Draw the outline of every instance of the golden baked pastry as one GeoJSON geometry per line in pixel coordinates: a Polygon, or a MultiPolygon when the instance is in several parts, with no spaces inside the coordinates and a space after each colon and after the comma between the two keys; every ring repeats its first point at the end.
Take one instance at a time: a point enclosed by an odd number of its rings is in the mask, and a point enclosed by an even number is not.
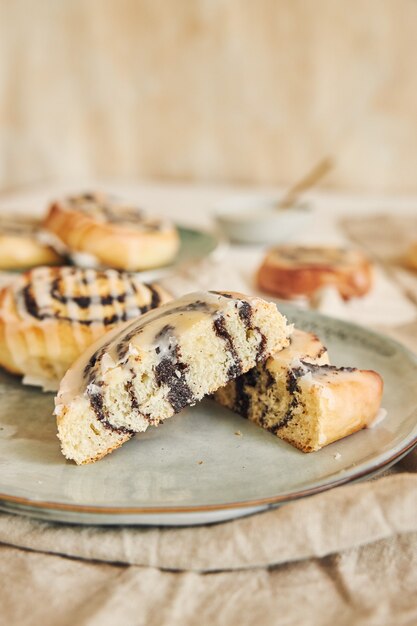
{"type": "Polygon", "coordinates": [[[260,289],[281,298],[290,299],[301,296],[312,297],[319,290],[328,286],[332,286],[337,289],[341,297],[346,300],[364,295],[369,292],[372,285],[372,266],[365,254],[358,250],[332,247],[286,246],[273,247],[267,253],[257,273],[257,283],[260,289]]]}
{"type": "Polygon", "coordinates": [[[69,267],[39,267],[17,277],[15,281],[0,291],[0,364],[10,372],[24,376],[24,382],[41,385],[46,389],[56,389],[60,380],[68,368],[89,345],[115,326],[136,318],[143,313],[171,299],[169,294],[156,284],[143,284],[136,275],[111,269],[102,271],[69,267]]]}
{"type": "Polygon", "coordinates": [[[62,380],[56,402],[58,433],[64,455],[79,464],[96,461],[124,443],[136,432],[145,431],[150,424],[156,425],[225,384],[231,379],[251,368],[260,360],[288,345],[289,327],[275,306],[258,298],[233,293],[197,292],[180,298],[147,313],[121,330],[115,330],[89,348],[70,369],[62,380]]]}
{"type": "Polygon", "coordinates": [[[379,374],[373,371],[344,367],[338,368],[329,364],[327,351],[315,335],[295,330],[289,347],[272,356],[264,363],[260,363],[253,369],[234,380],[214,394],[214,399],[222,405],[235,411],[305,452],[316,451],[325,446],[371,424],[378,414],[383,390],[383,381],[379,374]]]}
{"type": "Polygon", "coordinates": [[[63,262],[62,257],[50,246],[42,242],[40,234],[40,221],[30,217],[24,216],[17,216],[10,214],[0,214],[0,270],[26,269],[40,265],[56,265],[63,262]]]}
{"type": "Polygon", "coordinates": [[[412,269],[417,271],[417,242],[415,242],[415,243],[409,246],[406,256],[406,263],[408,267],[412,269]]]}
{"type": "Polygon", "coordinates": [[[120,201],[109,194],[99,193],[87,193],[75,196],[70,196],[52,204],[44,221],[44,228],[54,235],[56,248],[66,250],[76,264],[89,267],[101,265],[129,271],[143,270],[162,266],[172,261],[179,248],[179,236],[176,227],[168,221],[147,216],[142,210],[120,201]]]}

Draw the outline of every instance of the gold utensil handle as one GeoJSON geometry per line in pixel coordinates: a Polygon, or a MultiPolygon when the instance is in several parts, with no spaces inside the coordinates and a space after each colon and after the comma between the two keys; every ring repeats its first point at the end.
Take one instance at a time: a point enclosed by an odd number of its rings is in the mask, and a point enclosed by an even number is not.
{"type": "Polygon", "coordinates": [[[304,177],[290,188],[279,202],[276,208],[287,208],[294,204],[295,201],[299,195],[314,185],[328,173],[334,166],[334,161],[332,157],[327,157],[322,160],[304,177]]]}

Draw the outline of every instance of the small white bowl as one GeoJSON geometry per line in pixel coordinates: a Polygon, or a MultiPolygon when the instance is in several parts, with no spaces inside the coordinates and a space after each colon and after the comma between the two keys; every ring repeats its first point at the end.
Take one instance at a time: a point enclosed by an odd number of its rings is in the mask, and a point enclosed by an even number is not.
{"type": "Polygon", "coordinates": [[[290,239],[293,235],[302,231],[310,221],[312,211],[309,205],[300,203],[290,208],[274,209],[280,198],[276,196],[255,195],[233,196],[215,205],[214,210],[214,216],[217,224],[231,241],[246,243],[263,243],[267,244],[284,243],[290,239]]]}

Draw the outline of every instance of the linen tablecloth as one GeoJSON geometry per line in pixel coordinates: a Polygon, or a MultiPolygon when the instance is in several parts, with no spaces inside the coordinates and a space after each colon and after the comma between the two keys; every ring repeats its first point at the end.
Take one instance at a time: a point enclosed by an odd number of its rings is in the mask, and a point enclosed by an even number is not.
{"type": "MultiPolygon", "coordinates": [[[[245,518],[221,524],[190,528],[95,527],[48,523],[0,513],[0,624],[26,625],[127,625],[268,624],[408,625],[417,624],[417,455],[414,451],[379,479],[342,487],[245,518]]],[[[417,351],[417,308],[403,284],[395,281],[395,273],[380,269],[377,293],[364,307],[364,321],[382,328],[417,351]],[[387,305],[378,317],[381,301],[388,292],[387,305]]],[[[317,224],[303,236],[303,241],[341,242],[349,235],[367,247],[370,233],[348,224],[338,225],[341,218],[373,215],[386,207],[382,202],[317,195],[317,224]]],[[[183,221],[188,217],[208,226],[208,206],[228,190],[142,187],[128,190],[183,221]]],[[[236,247],[215,262],[222,267],[221,280],[235,283],[210,286],[250,288],[250,276],[263,251],[236,247]]],[[[50,191],[42,190],[35,194],[3,199],[0,208],[27,208],[30,203],[36,212],[50,191]]],[[[180,281],[214,281],[218,266],[211,273],[206,269],[187,269],[180,281]]],[[[414,211],[413,200],[389,201],[410,216],[414,211]]],[[[360,319],[360,307],[338,312],[343,317],[360,319]]]]}

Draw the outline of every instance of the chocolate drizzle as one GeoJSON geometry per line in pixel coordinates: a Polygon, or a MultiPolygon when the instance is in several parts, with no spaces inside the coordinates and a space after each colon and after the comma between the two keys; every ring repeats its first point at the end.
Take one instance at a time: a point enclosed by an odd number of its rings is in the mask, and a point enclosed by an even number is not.
{"type": "Polygon", "coordinates": [[[150,291],[152,295],[150,306],[151,309],[156,307],[160,305],[161,299],[160,294],[151,283],[145,283],[145,285],[150,291]]]}
{"type": "Polygon", "coordinates": [[[94,412],[97,418],[105,428],[112,431],[120,434],[124,434],[132,436],[134,435],[134,431],[123,426],[116,427],[109,422],[109,415],[104,402],[103,394],[98,390],[103,385],[102,381],[97,383],[94,383],[87,387],[87,393],[90,403],[90,405],[94,412]]]}
{"type": "Polygon", "coordinates": [[[251,326],[252,316],[252,308],[249,302],[245,301],[239,301],[238,306],[237,304],[239,317],[242,321],[246,328],[249,330],[253,327],[251,326]]]}
{"type": "MultiPolygon", "coordinates": [[[[133,380],[130,380],[125,383],[125,389],[129,396],[131,401],[131,406],[133,410],[139,412],[139,406],[138,399],[136,395],[133,383],[133,380]]],[[[131,369],[132,377],[133,379],[135,378],[135,374],[131,369]]]]}
{"type": "MultiPolygon", "coordinates": [[[[35,281],[39,280],[34,269],[28,283],[21,290],[22,302],[25,312],[38,320],[55,319],[60,321],[75,322],[85,326],[95,323],[99,323],[106,326],[132,319],[158,306],[161,302],[161,296],[158,290],[150,283],[143,286],[148,290],[149,300],[142,304],[142,298],[138,293],[133,275],[115,270],[116,284],[120,285],[120,293],[107,293],[103,295],[90,295],[88,291],[91,283],[88,279],[85,270],[65,268],[66,274],[58,270],[51,270],[50,278],[42,275],[43,289],[45,295],[41,306],[36,296],[35,281]],[[112,312],[99,318],[88,315],[88,309],[93,305],[99,304],[103,307],[112,307],[116,302],[121,306],[120,312],[112,312]],[[74,283],[72,288],[75,293],[68,293],[63,283],[66,276],[72,276],[74,283]],[[80,315],[70,315],[63,308],[70,304],[75,305],[80,312],[80,315]]],[[[105,285],[109,278],[105,271],[95,271],[94,280],[105,285]]],[[[90,273],[95,270],[88,270],[90,273]]]]}
{"type": "MultiPolygon", "coordinates": [[[[181,352],[174,334],[174,327],[170,325],[165,325],[161,330],[156,337],[156,341],[165,344],[163,356],[155,368],[155,379],[159,387],[164,385],[168,387],[167,398],[176,414],[185,407],[193,402],[194,398],[185,376],[188,366],[186,363],[181,362],[181,352]]],[[[157,354],[161,354],[161,348],[157,345],[156,350],[157,354]]]]}
{"type": "Polygon", "coordinates": [[[255,329],[257,330],[260,336],[260,342],[258,347],[257,360],[257,361],[261,361],[266,359],[268,355],[266,353],[267,343],[267,339],[265,335],[261,332],[259,328],[255,329]]]}
{"type": "Polygon", "coordinates": [[[103,394],[101,390],[104,383],[101,381],[96,381],[96,371],[101,359],[104,354],[107,347],[107,344],[93,354],[84,369],[83,373],[87,381],[87,395],[91,406],[98,420],[102,423],[105,428],[121,434],[134,434],[133,432],[125,427],[116,427],[111,424],[109,420],[109,415],[106,407],[105,406],[103,394]]]}
{"type": "Polygon", "coordinates": [[[22,291],[26,310],[29,314],[38,319],[44,319],[46,316],[46,314],[42,315],[35,298],[31,290],[31,286],[27,284],[22,291]]]}
{"type": "Polygon", "coordinates": [[[235,381],[235,393],[234,410],[239,413],[243,417],[248,418],[250,406],[250,396],[246,393],[245,388],[245,376],[239,376],[235,381]]]}
{"type": "Polygon", "coordinates": [[[250,370],[245,374],[238,377],[235,381],[235,393],[234,410],[244,417],[248,418],[251,401],[251,396],[246,392],[246,387],[255,387],[259,378],[259,370],[255,367],[250,370]]]}
{"type": "Polygon", "coordinates": [[[320,349],[316,356],[316,358],[320,358],[322,356],[327,352],[327,348],[323,345],[320,349]]]}
{"type": "Polygon", "coordinates": [[[236,377],[240,375],[242,371],[242,364],[236,349],[232,338],[226,326],[224,317],[223,315],[219,315],[214,319],[213,324],[214,330],[217,336],[218,336],[224,340],[227,346],[229,352],[233,360],[228,369],[227,374],[229,380],[236,377]]]}

